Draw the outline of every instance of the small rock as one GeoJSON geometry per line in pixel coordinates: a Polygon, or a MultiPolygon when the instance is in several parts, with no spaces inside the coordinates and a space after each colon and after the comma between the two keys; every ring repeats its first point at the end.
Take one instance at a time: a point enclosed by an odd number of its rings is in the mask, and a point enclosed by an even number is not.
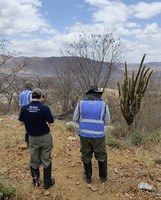
{"type": "Polygon", "coordinates": [[[157,178],[157,181],[160,182],[161,182],[161,178],[157,178]]]}
{"type": "Polygon", "coordinates": [[[14,119],[18,119],[18,116],[13,114],[13,116],[12,114],[9,118],[13,120],[14,119]]]}
{"type": "Polygon", "coordinates": [[[72,179],[74,177],[70,175],[65,176],[69,179],[72,179]]]}
{"type": "Polygon", "coordinates": [[[141,189],[149,191],[152,191],[152,186],[147,183],[143,182],[141,182],[138,184],[138,188],[141,189]]]}
{"type": "Polygon", "coordinates": [[[49,191],[45,191],[44,194],[44,196],[46,196],[50,195],[50,192],[49,191]]]}
{"type": "Polygon", "coordinates": [[[87,184],[86,186],[87,188],[91,188],[92,187],[91,184],[87,184]]]}
{"type": "Polygon", "coordinates": [[[76,185],[80,185],[80,182],[78,181],[77,180],[76,185]]]}
{"type": "Polygon", "coordinates": [[[77,139],[77,137],[74,137],[70,136],[66,138],[69,139],[67,140],[73,141],[77,139]]]}
{"type": "Polygon", "coordinates": [[[96,186],[91,186],[91,190],[95,192],[98,191],[98,188],[94,187],[96,186]]]}
{"type": "Polygon", "coordinates": [[[116,174],[119,174],[118,170],[115,168],[114,171],[116,174]]]}
{"type": "Polygon", "coordinates": [[[17,148],[23,150],[28,149],[28,148],[26,144],[22,144],[17,148]]]}

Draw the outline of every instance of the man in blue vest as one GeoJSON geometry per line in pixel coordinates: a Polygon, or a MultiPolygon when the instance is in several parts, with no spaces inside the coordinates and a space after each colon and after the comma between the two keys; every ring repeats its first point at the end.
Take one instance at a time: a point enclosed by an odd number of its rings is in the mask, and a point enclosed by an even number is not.
{"type": "Polygon", "coordinates": [[[81,145],[81,159],[84,165],[84,177],[87,184],[91,183],[92,171],[92,162],[91,162],[93,154],[94,153],[95,158],[98,162],[99,173],[99,177],[101,182],[105,182],[107,179],[107,161],[106,142],[105,137],[106,133],[105,132],[104,127],[110,123],[110,114],[108,106],[101,98],[102,94],[102,92],[98,91],[98,87],[96,86],[91,86],[89,90],[85,93],[85,95],[84,99],[79,102],[76,107],[74,113],[73,117],[73,121],[79,123],[79,134],[81,145]]]}
{"type": "MultiPolygon", "coordinates": [[[[32,101],[32,89],[33,85],[30,81],[26,81],[24,85],[25,88],[24,89],[20,94],[19,99],[19,106],[21,107],[28,104],[32,101]]],[[[29,145],[29,135],[25,129],[25,141],[27,145],[28,147],[29,145]]]]}

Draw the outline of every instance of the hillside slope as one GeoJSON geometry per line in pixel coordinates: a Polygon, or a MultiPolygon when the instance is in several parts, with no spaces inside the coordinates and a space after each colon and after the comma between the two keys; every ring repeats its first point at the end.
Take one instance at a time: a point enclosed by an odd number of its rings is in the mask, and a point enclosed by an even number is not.
{"type": "MultiPolygon", "coordinates": [[[[21,56],[17,57],[12,57],[5,62],[1,67],[1,70],[3,70],[3,72],[8,72],[11,67],[21,65],[24,63],[25,63],[25,67],[24,67],[23,71],[20,72],[20,75],[51,75],[51,73],[55,73],[56,68],[64,66],[65,63],[68,63],[68,65],[71,61],[72,57],[26,57],[21,56]]],[[[161,73],[161,62],[152,62],[148,63],[145,63],[146,65],[151,67],[156,71],[160,73],[161,73]]],[[[114,76],[119,76],[123,74],[124,66],[124,62],[122,63],[120,63],[119,69],[116,70],[116,72],[114,72],[114,76]]],[[[135,70],[139,67],[139,63],[127,63],[129,71],[133,70],[134,68],[135,70]]],[[[0,57],[0,63],[1,63],[3,59],[2,60],[3,56],[1,54],[0,57]]]]}
{"type": "MultiPolygon", "coordinates": [[[[65,127],[65,122],[60,121],[56,121],[54,126],[52,126],[51,130],[54,140],[54,146],[52,154],[53,156],[53,168],[52,172],[54,177],[56,180],[56,184],[49,189],[45,191],[42,187],[38,188],[34,188],[31,183],[31,178],[29,168],[29,154],[28,149],[23,149],[24,143],[23,139],[24,137],[24,127],[20,126],[18,120],[11,116],[0,116],[0,144],[1,148],[0,155],[0,178],[14,185],[17,189],[17,197],[11,198],[17,200],[54,200],[106,200],[148,200],[161,199],[159,192],[161,193],[161,165],[155,164],[154,159],[160,157],[160,149],[155,149],[143,150],[142,148],[126,150],[112,149],[107,146],[108,156],[108,181],[104,184],[99,183],[97,161],[93,157],[93,176],[91,185],[86,184],[83,179],[83,167],[80,160],[79,139],[75,133],[68,132],[65,127]],[[153,191],[149,192],[138,188],[138,184],[142,181],[154,186],[153,187],[153,191]]],[[[41,174],[41,180],[42,178],[42,172],[41,174]]]]}

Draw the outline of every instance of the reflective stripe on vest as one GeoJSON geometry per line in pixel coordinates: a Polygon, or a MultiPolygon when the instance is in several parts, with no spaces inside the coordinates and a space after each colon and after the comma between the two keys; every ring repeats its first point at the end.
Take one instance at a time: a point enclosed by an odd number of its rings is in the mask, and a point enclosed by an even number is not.
{"type": "MultiPolygon", "coordinates": [[[[105,102],[101,101],[102,102],[98,101],[94,102],[95,101],[90,101],[95,103],[97,103],[95,104],[99,103],[98,106],[100,106],[99,104],[101,103],[101,107],[100,109],[102,110],[98,110],[98,113],[96,113],[96,116],[93,116],[94,119],[88,119],[86,115],[86,118],[83,118],[83,111],[82,109],[83,103],[86,103],[86,101],[80,101],[80,124],[79,128],[80,126],[79,132],[81,136],[81,132],[83,134],[90,134],[101,135],[99,134],[105,135],[104,130],[104,123],[103,118],[105,110],[105,106],[106,106],[105,102]],[[100,118],[98,119],[95,118],[100,118]]],[[[87,101],[88,103],[89,105],[89,101],[87,101]]]]}

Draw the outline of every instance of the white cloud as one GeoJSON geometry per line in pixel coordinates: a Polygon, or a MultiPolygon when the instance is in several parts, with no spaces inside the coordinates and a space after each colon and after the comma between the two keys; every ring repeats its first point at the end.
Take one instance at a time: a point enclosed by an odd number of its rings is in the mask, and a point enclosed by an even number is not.
{"type": "Polygon", "coordinates": [[[92,25],[85,24],[79,23],[77,22],[76,24],[71,27],[68,27],[68,31],[70,32],[81,34],[79,33],[83,32],[91,34],[90,33],[102,34],[109,31],[108,28],[109,27],[101,23],[96,23],[92,25]]]}
{"type": "Polygon", "coordinates": [[[12,40],[12,49],[16,49],[16,52],[19,53],[20,56],[23,51],[23,55],[26,56],[42,56],[46,57],[55,56],[60,56],[60,52],[61,50],[65,50],[66,47],[73,42],[74,34],[75,33],[71,33],[67,35],[55,35],[52,37],[51,37],[48,39],[35,38],[19,40],[12,40]]]}
{"type": "Polygon", "coordinates": [[[118,1],[114,1],[98,0],[86,0],[86,2],[90,3],[93,7],[94,5],[96,9],[94,10],[93,15],[94,22],[100,22],[108,25],[110,28],[114,26],[115,25],[125,22],[127,20],[129,13],[130,10],[129,10],[128,6],[123,3],[118,1]]]}
{"type": "Polygon", "coordinates": [[[107,0],[85,0],[85,2],[89,3],[95,6],[104,6],[108,3],[107,0]]]}
{"type": "MultiPolygon", "coordinates": [[[[144,3],[143,1],[136,4],[125,4],[120,0],[116,1],[102,0],[83,0],[90,5],[89,6],[93,21],[89,24],[84,24],[80,21],[77,22],[69,27],[65,27],[64,30],[67,34],[62,34],[55,30],[44,17],[39,13],[42,5],[40,0],[0,0],[0,17],[1,21],[0,26],[0,35],[7,35],[17,39],[12,39],[13,46],[12,48],[26,56],[60,56],[59,51],[67,46],[74,41],[76,36],[84,31],[86,33],[94,33],[98,34],[110,32],[114,33],[114,36],[122,38],[126,40],[126,46],[125,51],[129,62],[139,62],[143,54],[146,52],[150,59],[161,60],[160,56],[161,48],[161,29],[158,23],[154,21],[148,24],[148,19],[149,19],[161,13],[161,2],[144,3]],[[42,38],[44,36],[48,39],[42,38]]],[[[43,14],[47,17],[47,14],[43,14]]]]}
{"type": "Polygon", "coordinates": [[[138,62],[139,60],[139,56],[141,60],[141,56],[145,53],[147,53],[147,62],[154,61],[161,61],[160,57],[160,53],[161,49],[160,50],[161,44],[161,28],[155,23],[151,23],[153,24],[149,24],[143,29],[135,29],[131,31],[130,35],[133,35],[135,38],[135,40],[126,40],[126,46],[125,50],[127,57],[128,58],[130,62],[138,62]]]}
{"type": "Polygon", "coordinates": [[[139,2],[137,5],[133,6],[132,7],[134,14],[135,17],[143,19],[148,19],[159,14],[160,12],[161,14],[161,2],[153,2],[151,3],[139,2]]]}
{"type": "Polygon", "coordinates": [[[29,33],[36,31],[46,29],[52,29],[50,26],[40,14],[39,11],[40,6],[41,8],[41,1],[37,0],[12,0],[14,1],[8,0],[2,0],[4,1],[0,1],[0,17],[1,21],[0,26],[0,35],[11,35],[29,33]]]}
{"type": "Polygon", "coordinates": [[[161,60],[160,56],[161,46],[161,29],[158,24],[154,21],[149,25],[147,19],[153,20],[152,17],[156,16],[161,13],[161,2],[150,2],[152,3],[139,2],[136,4],[132,4],[129,0],[129,4],[126,4],[120,1],[95,0],[87,0],[85,1],[95,8],[92,11],[93,21],[97,23],[107,25],[108,29],[115,33],[119,37],[126,38],[126,46],[125,50],[127,58],[129,58],[131,62],[138,62],[141,58],[144,53],[147,53],[150,59],[157,61],[161,60]],[[155,56],[154,54],[155,51],[155,56]]]}

